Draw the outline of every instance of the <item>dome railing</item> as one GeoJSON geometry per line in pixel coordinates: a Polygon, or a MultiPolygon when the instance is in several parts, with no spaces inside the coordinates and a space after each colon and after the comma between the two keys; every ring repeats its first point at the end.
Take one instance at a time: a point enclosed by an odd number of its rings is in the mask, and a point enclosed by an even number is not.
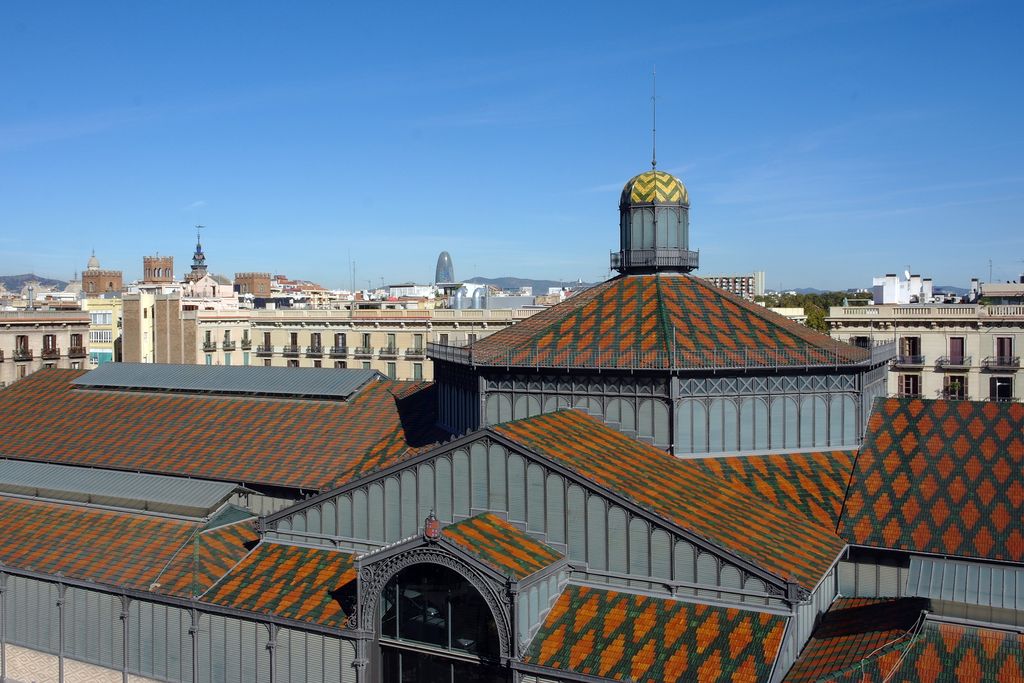
{"type": "Polygon", "coordinates": [[[855,347],[837,342],[830,346],[805,345],[792,347],[689,350],[676,346],[670,353],[662,350],[561,349],[520,347],[476,349],[472,346],[451,346],[435,343],[427,344],[427,355],[432,359],[473,366],[496,367],[511,367],[643,370],[729,370],[751,368],[777,369],[817,367],[872,366],[888,362],[895,354],[895,344],[888,344],[870,349],[855,347]]]}
{"type": "Polygon", "coordinates": [[[610,267],[615,270],[622,271],[626,269],[643,268],[674,268],[687,271],[697,269],[699,261],[699,251],[677,248],[656,248],[652,249],[628,249],[610,253],[610,267]]]}

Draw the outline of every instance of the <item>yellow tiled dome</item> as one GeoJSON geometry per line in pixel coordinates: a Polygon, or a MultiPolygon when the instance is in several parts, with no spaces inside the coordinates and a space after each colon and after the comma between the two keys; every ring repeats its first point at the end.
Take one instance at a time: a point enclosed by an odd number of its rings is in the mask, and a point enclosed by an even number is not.
{"type": "Polygon", "coordinates": [[[666,172],[651,170],[635,176],[626,183],[623,189],[620,200],[620,206],[635,204],[651,204],[656,203],[689,204],[687,189],[680,179],[666,172]]]}

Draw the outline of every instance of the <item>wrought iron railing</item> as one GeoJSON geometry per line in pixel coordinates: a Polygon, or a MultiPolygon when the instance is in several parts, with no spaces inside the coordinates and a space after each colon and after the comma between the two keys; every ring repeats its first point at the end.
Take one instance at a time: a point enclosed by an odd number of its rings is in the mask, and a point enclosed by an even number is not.
{"type": "Polygon", "coordinates": [[[250,350],[252,346],[252,342],[251,339],[243,338],[240,343],[242,350],[250,350]]]}
{"type": "Polygon", "coordinates": [[[229,340],[224,340],[222,343],[222,349],[225,351],[234,351],[236,348],[236,342],[229,340]]]}
{"type": "Polygon", "coordinates": [[[274,351],[274,347],[271,345],[257,345],[257,355],[271,355],[274,351]]]}
{"type": "Polygon", "coordinates": [[[59,359],[60,355],[60,349],[57,347],[44,347],[41,351],[41,358],[48,360],[59,359]]]}
{"type": "Polygon", "coordinates": [[[1018,368],[1020,365],[1020,356],[991,356],[983,359],[982,366],[987,369],[1000,368],[1018,368]]]}
{"type": "Polygon", "coordinates": [[[397,357],[399,354],[399,348],[395,346],[387,346],[379,349],[377,354],[381,357],[397,357]]]}
{"type": "Polygon", "coordinates": [[[357,356],[372,356],[374,351],[373,347],[368,347],[360,346],[355,348],[354,354],[357,356]]]}
{"type": "Polygon", "coordinates": [[[217,351],[217,342],[213,341],[203,341],[203,351],[217,351]]]}
{"type": "Polygon", "coordinates": [[[32,349],[24,347],[14,349],[13,357],[15,361],[23,361],[32,360],[34,354],[32,349]]]}
{"type": "Polygon", "coordinates": [[[622,270],[628,268],[668,268],[697,269],[699,260],[699,252],[676,248],[661,248],[657,249],[630,249],[610,253],[610,267],[615,270],[622,270]]]}
{"type": "Polygon", "coordinates": [[[328,354],[332,357],[344,357],[348,355],[349,351],[348,347],[344,346],[331,346],[328,354]]]}
{"type": "Polygon", "coordinates": [[[87,356],[87,349],[83,346],[69,346],[68,356],[71,358],[81,358],[87,356]]]}
{"type": "Polygon", "coordinates": [[[416,347],[412,348],[407,348],[405,351],[405,357],[424,357],[426,353],[424,347],[416,347]]]}
{"type": "Polygon", "coordinates": [[[957,368],[970,367],[972,363],[972,356],[941,356],[936,361],[936,366],[940,368],[949,368],[953,367],[957,368]]]}
{"type": "Polygon", "coordinates": [[[785,347],[765,349],[751,348],[698,350],[689,350],[677,347],[670,352],[659,350],[643,350],[583,349],[482,348],[471,346],[451,346],[432,342],[427,344],[427,355],[432,359],[473,366],[553,368],[618,369],[657,370],[704,370],[758,368],[790,368],[856,366],[870,366],[887,362],[893,356],[893,344],[889,343],[870,349],[854,347],[838,342],[833,346],[817,346],[785,347]]]}
{"type": "Polygon", "coordinates": [[[907,354],[897,354],[895,361],[895,365],[906,366],[923,366],[925,363],[925,355],[907,354]]]}
{"type": "Polygon", "coordinates": [[[322,356],[324,352],[324,347],[321,345],[311,345],[306,347],[306,354],[310,356],[322,356]]]}
{"type": "Polygon", "coordinates": [[[299,354],[302,348],[298,345],[282,345],[282,351],[284,355],[295,356],[299,354]]]}

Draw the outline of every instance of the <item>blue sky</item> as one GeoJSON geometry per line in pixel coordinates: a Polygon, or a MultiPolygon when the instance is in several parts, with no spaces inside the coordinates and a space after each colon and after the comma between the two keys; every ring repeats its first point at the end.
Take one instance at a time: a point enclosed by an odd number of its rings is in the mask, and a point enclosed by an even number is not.
{"type": "Polygon", "coordinates": [[[617,246],[617,199],[622,183],[650,165],[650,70],[658,65],[658,167],[682,176],[691,196],[691,247],[701,249],[701,273],[766,270],[769,287],[869,285],[871,276],[910,268],[944,284],[963,285],[971,275],[1008,280],[1024,270],[1024,46],[1024,4],[1017,2],[859,2],[704,3],[390,3],[387,10],[351,3],[3,3],[0,7],[0,273],[34,272],[67,280],[94,248],[104,265],[138,278],[143,254],[173,254],[180,273],[188,267],[196,222],[207,225],[203,242],[213,272],[267,270],[346,287],[350,258],[356,262],[357,283],[431,279],[438,251],[450,250],[458,277],[502,275],[594,280],[607,277],[608,252],[617,246]]]}

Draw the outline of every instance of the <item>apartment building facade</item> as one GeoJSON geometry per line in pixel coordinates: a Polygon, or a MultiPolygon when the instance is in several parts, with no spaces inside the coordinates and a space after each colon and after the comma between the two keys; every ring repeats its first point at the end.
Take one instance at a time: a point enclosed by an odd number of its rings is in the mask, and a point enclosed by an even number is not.
{"type": "Polygon", "coordinates": [[[968,305],[882,304],[869,306],[832,307],[828,319],[833,337],[857,345],[865,346],[885,340],[897,342],[897,354],[889,369],[887,388],[889,394],[934,398],[1006,401],[1024,399],[1024,377],[1020,371],[1020,351],[1024,343],[1024,305],[968,305]]]}
{"type": "Polygon", "coordinates": [[[433,380],[433,365],[426,355],[427,343],[466,345],[531,316],[537,309],[410,309],[385,307],[314,310],[299,309],[251,310],[206,310],[177,295],[127,295],[125,302],[124,361],[134,362],[372,369],[397,380],[433,380]]]}
{"type": "Polygon", "coordinates": [[[0,387],[6,386],[38,370],[45,368],[81,369],[86,367],[86,339],[89,333],[89,315],[80,311],[0,311],[0,387]]]}

